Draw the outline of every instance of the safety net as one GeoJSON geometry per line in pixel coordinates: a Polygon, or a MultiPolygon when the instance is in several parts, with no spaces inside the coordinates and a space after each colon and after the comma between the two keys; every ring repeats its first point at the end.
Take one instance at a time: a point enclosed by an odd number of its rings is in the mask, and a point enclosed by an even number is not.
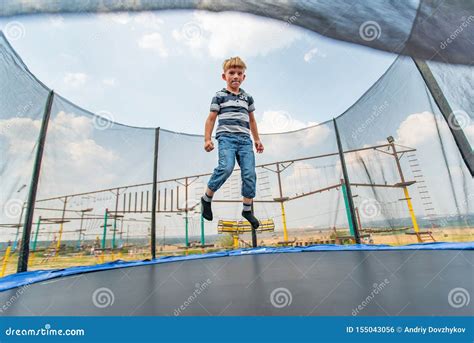
{"type": "Polygon", "coordinates": [[[123,0],[119,1],[103,0],[75,1],[59,0],[3,0],[0,4],[0,16],[9,16],[48,13],[79,13],[129,11],[146,11],[176,9],[188,9],[218,12],[229,11],[238,11],[275,19],[302,27],[329,37],[399,54],[403,54],[429,60],[463,64],[473,64],[472,43],[474,39],[474,31],[470,27],[474,22],[474,3],[470,1],[418,0],[396,1],[367,0],[363,1],[329,0],[308,1],[262,0],[168,0],[164,1],[144,0],[123,0]]]}
{"type": "Polygon", "coordinates": [[[352,244],[356,243],[402,245],[427,242],[460,242],[473,240],[473,193],[472,173],[473,109],[472,67],[431,62],[427,64],[404,56],[399,56],[381,78],[348,110],[333,120],[290,132],[260,135],[266,148],[264,154],[256,154],[257,190],[253,209],[261,224],[255,233],[241,215],[241,175],[237,163],[233,173],[213,199],[214,220],[209,222],[202,219],[200,199],[217,163],[217,152],[208,153],[203,150],[204,136],[170,131],[165,128],[143,128],[126,126],[112,121],[107,113],[92,114],[53,92],[33,76],[2,34],[0,40],[0,170],[1,184],[0,241],[4,265],[2,273],[14,273],[23,239],[28,238],[29,266],[31,270],[103,263],[118,259],[133,260],[151,258],[155,242],[155,256],[196,254],[258,246],[304,247],[319,244],[352,244]],[[29,195],[37,187],[30,226],[26,219],[29,195]],[[35,163],[41,162],[36,183],[33,175],[35,163]],[[447,105],[452,113],[444,113],[447,105]]]}

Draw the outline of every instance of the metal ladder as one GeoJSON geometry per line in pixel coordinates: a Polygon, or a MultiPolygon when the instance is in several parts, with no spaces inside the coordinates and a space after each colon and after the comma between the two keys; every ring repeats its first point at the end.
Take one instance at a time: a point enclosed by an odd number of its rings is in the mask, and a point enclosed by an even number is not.
{"type": "MultiPolygon", "coordinates": [[[[420,197],[423,206],[424,212],[428,218],[432,228],[438,226],[436,216],[434,205],[427,185],[421,170],[420,163],[417,157],[415,151],[407,155],[409,164],[412,174],[415,179],[416,183],[417,191],[420,197]]],[[[431,231],[425,231],[418,234],[419,237],[423,242],[428,241],[436,241],[432,235],[431,231]]]]}

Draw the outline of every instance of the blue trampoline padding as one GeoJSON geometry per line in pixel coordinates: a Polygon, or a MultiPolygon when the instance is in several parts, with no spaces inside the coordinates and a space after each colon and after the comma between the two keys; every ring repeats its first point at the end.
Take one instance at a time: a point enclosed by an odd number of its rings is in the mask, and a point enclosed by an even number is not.
{"type": "Polygon", "coordinates": [[[304,247],[263,247],[216,252],[198,255],[178,256],[167,256],[152,260],[131,261],[125,261],[119,260],[102,264],[90,266],[80,266],[63,269],[41,270],[20,273],[9,275],[0,279],[0,291],[4,291],[10,289],[55,278],[97,271],[144,265],[164,263],[179,261],[191,260],[229,256],[239,256],[255,254],[290,253],[324,251],[364,251],[387,250],[474,250],[474,242],[449,243],[441,242],[432,243],[414,244],[402,246],[378,245],[367,245],[363,244],[355,245],[315,245],[304,247]]]}

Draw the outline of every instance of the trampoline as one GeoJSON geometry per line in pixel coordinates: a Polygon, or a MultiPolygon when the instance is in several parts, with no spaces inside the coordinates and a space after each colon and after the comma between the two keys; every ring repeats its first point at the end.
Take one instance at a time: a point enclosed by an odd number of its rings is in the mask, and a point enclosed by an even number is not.
{"type": "MultiPolygon", "coordinates": [[[[195,9],[220,12],[237,10],[279,20],[285,25],[294,25],[337,39],[400,54],[382,76],[345,111],[328,111],[336,117],[298,130],[264,134],[266,146],[278,147],[258,157],[259,185],[255,209],[259,218],[277,219],[279,237],[259,236],[260,245],[302,244],[292,248],[257,247],[255,231],[251,242],[240,242],[254,249],[212,252],[230,246],[222,243],[205,251],[216,241],[217,229],[200,220],[196,207],[216,159],[203,151],[201,135],[171,131],[160,126],[148,128],[123,125],[78,106],[42,83],[28,68],[0,31],[0,87],[4,100],[0,107],[0,135],[1,175],[5,182],[0,214],[0,227],[10,230],[5,233],[4,270],[11,250],[18,253],[17,273],[0,279],[0,316],[468,316],[474,315],[474,303],[470,298],[474,291],[474,242],[421,244],[393,247],[386,245],[343,245],[366,238],[365,242],[400,245],[428,241],[473,241],[473,221],[474,167],[471,141],[472,88],[466,82],[472,76],[472,33],[468,29],[442,49],[439,42],[469,23],[472,4],[441,4],[431,1],[359,4],[348,9],[347,4],[328,1],[263,3],[254,1],[174,2],[124,2],[110,7],[98,2],[45,1],[37,7],[9,0],[0,9],[0,17],[45,13],[83,13],[183,9],[195,9]],[[78,256],[90,262],[113,260],[121,253],[131,260],[151,256],[151,260],[127,262],[117,261],[98,265],[49,270],[25,271],[42,268],[55,257],[67,266],[79,264],[78,256]],[[189,256],[155,258],[160,244],[163,255],[185,253],[189,256]],[[210,253],[192,256],[194,248],[210,253]],[[87,153],[78,154],[75,147],[86,147],[87,153]]],[[[216,213],[230,221],[236,218],[233,203],[242,201],[232,180],[214,201],[216,213]]],[[[239,236],[230,237],[239,245],[239,236]]],[[[315,110],[309,101],[308,112],[315,110]]]]}
{"type": "MultiPolygon", "coordinates": [[[[465,292],[472,295],[474,275],[473,271],[474,255],[472,250],[450,250],[396,249],[385,250],[307,251],[290,253],[286,252],[259,253],[258,249],[248,250],[239,255],[174,261],[167,263],[154,263],[150,261],[138,266],[97,271],[56,278],[24,286],[19,297],[19,288],[13,288],[0,293],[0,302],[11,305],[0,315],[11,316],[201,316],[235,315],[348,316],[354,315],[371,316],[411,316],[420,315],[449,316],[474,315],[473,303],[462,303],[465,292]]],[[[437,249],[443,246],[439,245],[429,249],[437,249]]]]}

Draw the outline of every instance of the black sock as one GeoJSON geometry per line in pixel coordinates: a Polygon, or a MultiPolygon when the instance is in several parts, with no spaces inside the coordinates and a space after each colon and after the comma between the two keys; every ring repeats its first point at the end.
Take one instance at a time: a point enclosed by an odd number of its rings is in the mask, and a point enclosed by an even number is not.
{"type": "Polygon", "coordinates": [[[242,211],[242,216],[249,221],[253,228],[253,229],[257,229],[259,226],[260,225],[258,219],[253,215],[252,211],[244,211],[246,210],[242,211]]]}
{"type": "Polygon", "coordinates": [[[201,197],[201,213],[203,218],[209,221],[212,221],[213,219],[212,209],[211,205],[211,201],[206,201],[205,198],[206,194],[205,196],[201,197]]]}

